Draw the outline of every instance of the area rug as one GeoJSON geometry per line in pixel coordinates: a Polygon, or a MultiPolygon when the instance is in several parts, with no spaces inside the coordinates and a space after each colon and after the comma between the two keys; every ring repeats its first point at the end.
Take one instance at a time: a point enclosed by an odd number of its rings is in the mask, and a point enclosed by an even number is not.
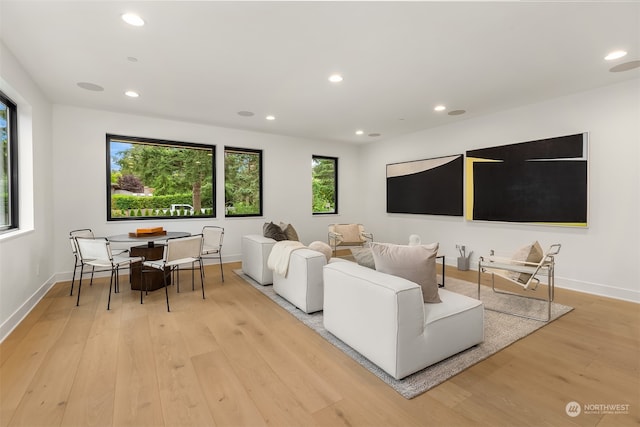
{"type": "MultiPolygon", "coordinates": [[[[290,313],[295,317],[390,386],[405,398],[410,399],[419,395],[443,382],[473,365],[481,361],[550,323],[527,319],[485,309],[485,336],[484,342],[415,373],[401,380],[396,380],[329,332],[323,327],[323,312],[306,314],[275,293],[272,286],[262,286],[239,270],[233,270],[236,274],[290,313]]],[[[507,304],[513,310],[537,316],[545,316],[547,303],[515,297],[507,304]]],[[[477,298],[477,284],[447,277],[445,286],[447,290],[477,298]]],[[[481,294],[485,307],[498,308],[509,296],[495,295],[487,286],[482,286],[481,294]]],[[[551,317],[552,321],[571,311],[573,308],[552,302],[551,317]]]]}

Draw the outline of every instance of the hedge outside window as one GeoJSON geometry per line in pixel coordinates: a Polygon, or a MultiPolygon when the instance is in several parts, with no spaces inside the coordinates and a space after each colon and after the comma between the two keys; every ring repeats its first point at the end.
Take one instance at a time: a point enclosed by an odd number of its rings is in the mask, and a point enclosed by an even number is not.
{"type": "Polygon", "coordinates": [[[122,136],[107,134],[107,219],[111,221],[120,220],[134,220],[196,217],[215,217],[215,146],[181,142],[122,136]]]}
{"type": "Polygon", "coordinates": [[[2,153],[2,158],[0,162],[0,232],[18,228],[18,223],[19,219],[18,210],[19,203],[18,198],[18,163],[17,154],[18,150],[17,127],[17,105],[0,91],[0,141],[2,153]]]}
{"type": "Polygon", "coordinates": [[[258,150],[239,148],[225,147],[225,215],[229,217],[254,216],[262,216],[262,151],[258,150]]]}
{"type": "Polygon", "coordinates": [[[315,154],[312,158],[312,214],[338,214],[338,159],[333,157],[317,156],[315,154]]]}

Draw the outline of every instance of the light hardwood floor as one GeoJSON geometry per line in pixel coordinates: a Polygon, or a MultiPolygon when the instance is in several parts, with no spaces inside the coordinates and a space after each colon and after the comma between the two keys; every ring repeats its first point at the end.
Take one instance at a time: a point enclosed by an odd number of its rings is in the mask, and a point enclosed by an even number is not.
{"type": "MultiPolygon", "coordinates": [[[[0,426],[267,426],[470,426],[623,426],[640,424],[640,312],[637,304],[557,289],[556,301],[573,306],[576,310],[418,397],[408,401],[233,273],[240,263],[225,264],[225,284],[221,283],[218,265],[206,269],[206,300],[190,289],[190,275],[183,275],[181,294],[170,288],[171,314],[166,311],[164,291],[151,292],[140,306],[138,292],[131,292],[123,279],[122,292],[113,298],[110,312],[106,310],[108,283],[104,277],[83,288],[80,308],[69,294],[69,282],[58,283],[0,346],[0,426]],[[614,404],[629,405],[628,414],[582,414],[572,419],[564,410],[570,401],[595,405],[614,404]]],[[[476,273],[447,268],[448,275],[474,281],[476,273]]]]}

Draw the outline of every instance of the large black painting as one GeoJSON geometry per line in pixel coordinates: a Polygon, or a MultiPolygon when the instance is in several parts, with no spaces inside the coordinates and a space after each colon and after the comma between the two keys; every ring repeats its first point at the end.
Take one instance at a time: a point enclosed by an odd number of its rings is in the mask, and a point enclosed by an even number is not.
{"type": "Polygon", "coordinates": [[[467,219],[477,220],[549,224],[586,227],[588,206],[588,153],[587,149],[588,133],[581,133],[572,135],[467,151],[467,177],[468,181],[467,204],[467,219]]]}
{"type": "Polygon", "coordinates": [[[463,154],[452,156],[398,163],[387,165],[387,213],[398,213],[425,214],[459,216],[463,216],[463,175],[464,169],[463,154]]]}

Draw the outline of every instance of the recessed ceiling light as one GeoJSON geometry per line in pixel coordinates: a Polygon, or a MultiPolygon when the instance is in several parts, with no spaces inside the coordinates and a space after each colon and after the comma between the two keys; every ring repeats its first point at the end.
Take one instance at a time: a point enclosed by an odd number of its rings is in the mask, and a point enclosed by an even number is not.
{"type": "Polygon", "coordinates": [[[105,90],[102,86],[92,83],[88,82],[79,82],[78,81],[77,86],[86,90],[100,92],[105,90]]]}
{"type": "Polygon", "coordinates": [[[138,62],[138,59],[136,57],[130,56],[126,58],[128,59],[127,60],[130,62],[138,62]]]}
{"type": "Polygon", "coordinates": [[[126,13],[121,16],[121,17],[125,22],[133,26],[143,26],[145,23],[143,19],[139,16],[137,14],[131,13],[126,13]]]}
{"type": "Polygon", "coordinates": [[[271,115],[269,115],[265,117],[265,119],[271,121],[275,120],[275,116],[271,115]]]}
{"type": "Polygon", "coordinates": [[[610,68],[609,72],[621,72],[628,71],[633,69],[640,68],[640,60],[634,60],[628,62],[622,63],[610,68]]]}
{"type": "Polygon", "coordinates": [[[443,105],[439,105],[435,107],[434,106],[434,110],[439,112],[442,111],[443,111],[447,108],[443,105]]]}
{"type": "Polygon", "coordinates": [[[628,53],[626,51],[618,50],[619,51],[614,51],[608,54],[604,59],[608,61],[614,60],[617,59],[624,57],[628,53]]]}
{"type": "Polygon", "coordinates": [[[129,90],[125,92],[125,95],[132,98],[136,98],[139,97],[139,93],[138,92],[129,90]]]}
{"type": "Polygon", "coordinates": [[[458,109],[460,110],[453,110],[449,112],[448,111],[448,115],[452,116],[461,115],[466,113],[466,110],[458,109]]]}
{"type": "Polygon", "coordinates": [[[379,133],[369,133],[368,136],[371,137],[378,137],[382,135],[379,133]]]}
{"type": "Polygon", "coordinates": [[[354,133],[357,135],[363,135],[364,133],[364,131],[362,130],[358,130],[354,133]]]}
{"type": "Polygon", "coordinates": [[[244,117],[250,117],[254,116],[254,113],[249,111],[239,111],[237,114],[244,117]]]}
{"type": "Polygon", "coordinates": [[[343,77],[339,74],[333,74],[327,79],[331,82],[334,83],[338,83],[343,81],[343,77]]]}

